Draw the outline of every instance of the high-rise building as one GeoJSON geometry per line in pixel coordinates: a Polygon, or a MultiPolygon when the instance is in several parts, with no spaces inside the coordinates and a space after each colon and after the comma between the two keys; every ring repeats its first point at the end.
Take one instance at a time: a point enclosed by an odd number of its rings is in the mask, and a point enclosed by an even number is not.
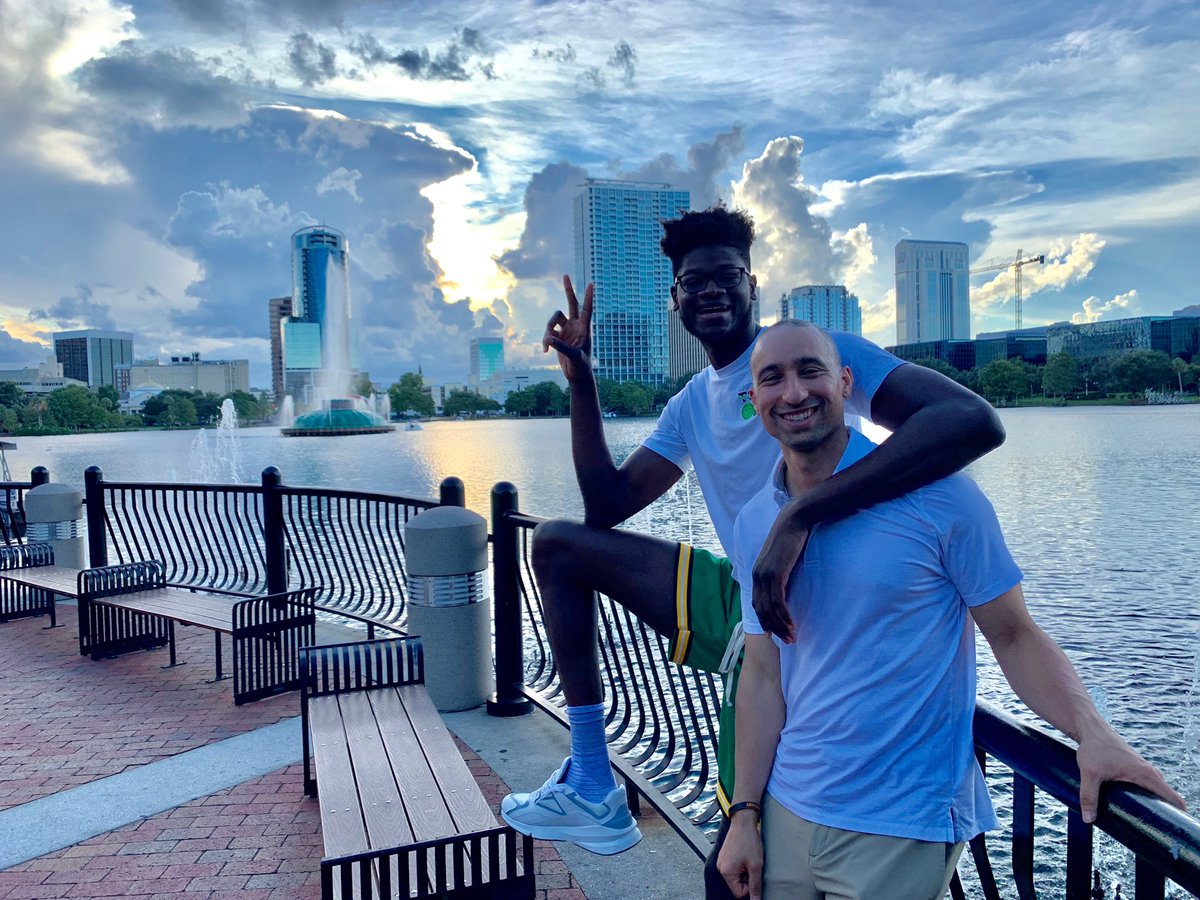
{"type": "Polygon", "coordinates": [[[668,308],[668,329],[669,363],[668,370],[670,379],[674,380],[684,376],[697,373],[709,365],[709,359],[701,342],[684,327],[678,311],[668,308]]]}
{"type": "Polygon", "coordinates": [[[170,357],[166,361],[158,359],[119,366],[115,369],[116,387],[122,394],[150,385],[163,389],[173,389],[225,395],[237,391],[249,392],[249,360],[202,360],[199,351],[170,357]]]}
{"type": "Polygon", "coordinates": [[[286,296],[268,300],[273,396],[276,402],[281,402],[285,394],[283,339],[283,325],[292,312],[292,296],[286,296]]]}
{"type": "Polygon", "coordinates": [[[895,247],[895,265],[897,344],[905,344],[934,340],[966,339],[970,337],[969,266],[969,249],[965,243],[901,240],[895,247]]]}
{"type": "Polygon", "coordinates": [[[595,311],[593,319],[593,350],[597,375],[619,381],[663,382],[669,375],[668,311],[672,276],[670,261],[660,252],[661,221],[675,217],[690,208],[690,192],[659,183],[588,179],[575,202],[575,272],[580,291],[588,282],[595,283],[595,311]]]}
{"type": "Polygon", "coordinates": [[[345,396],[357,367],[357,332],[351,305],[348,274],[348,242],[341,232],[325,226],[309,226],[292,234],[292,263],[293,285],[291,315],[282,322],[284,391],[294,396],[298,404],[307,406],[323,398],[345,396]]]}
{"type": "Polygon", "coordinates": [[[469,384],[477,385],[487,381],[495,373],[504,368],[504,349],[502,337],[477,337],[470,340],[470,371],[469,384]]]}
{"type": "Polygon", "coordinates": [[[861,311],[858,298],[842,285],[805,285],[794,288],[780,298],[780,320],[793,319],[811,322],[821,327],[861,335],[862,331],[861,311]]]}
{"type": "Polygon", "coordinates": [[[53,337],[54,350],[57,361],[62,364],[64,377],[84,382],[93,388],[115,385],[114,368],[119,365],[130,364],[133,360],[133,334],[129,332],[88,329],[55,333],[53,337]]]}

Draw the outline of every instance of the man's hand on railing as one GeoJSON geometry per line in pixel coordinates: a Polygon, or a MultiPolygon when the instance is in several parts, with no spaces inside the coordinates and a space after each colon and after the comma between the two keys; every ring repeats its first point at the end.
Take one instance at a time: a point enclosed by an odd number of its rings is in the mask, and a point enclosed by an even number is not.
{"type": "Polygon", "coordinates": [[[1151,792],[1177,808],[1186,811],[1187,807],[1183,797],[1170,787],[1159,770],[1138,754],[1106,724],[1102,723],[1092,734],[1081,735],[1076,755],[1080,771],[1080,802],[1083,820],[1087,823],[1095,822],[1097,813],[1100,789],[1103,783],[1113,781],[1130,783],[1151,792]]]}

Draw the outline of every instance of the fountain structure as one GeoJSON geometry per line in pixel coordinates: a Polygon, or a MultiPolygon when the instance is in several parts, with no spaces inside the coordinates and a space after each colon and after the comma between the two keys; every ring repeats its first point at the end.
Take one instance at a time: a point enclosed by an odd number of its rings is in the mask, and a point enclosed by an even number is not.
{"type": "Polygon", "coordinates": [[[285,398],[281,412],[281,433],[286,436],[339,436],[388,432],[396,429],[386,418],[350,396],[350,385],[354,376],[351,351],[352,335],[349,290],[345,259],[345,238],[339,233],[319,226],[298,231],[293,238],[294,269],[308,277],[323,278],[324,294],[315,294],[313,302],[303,304],[300,312],[320,323],[320,369],[314,374],[311,399],[316,401],[317,408],[291,419],[290,396],[285,398]],[[340,241],[340,250],[332,252],[323,246],[340,241]],[[310,231],[320,240],[311,241],[317,248],[308,247],[310,231]]]}

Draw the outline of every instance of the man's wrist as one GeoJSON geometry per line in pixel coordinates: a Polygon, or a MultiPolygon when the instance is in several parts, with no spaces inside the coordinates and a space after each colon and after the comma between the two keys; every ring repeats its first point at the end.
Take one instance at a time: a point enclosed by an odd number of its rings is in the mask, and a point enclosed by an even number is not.
{"type": "Polygon", "coordinates": [[[757,801],[746,800],[731,804],[728,811],[728,815],[732,822],[736,821],[740,818],[757,823],[761,816],[761,806],[757,801]]]}

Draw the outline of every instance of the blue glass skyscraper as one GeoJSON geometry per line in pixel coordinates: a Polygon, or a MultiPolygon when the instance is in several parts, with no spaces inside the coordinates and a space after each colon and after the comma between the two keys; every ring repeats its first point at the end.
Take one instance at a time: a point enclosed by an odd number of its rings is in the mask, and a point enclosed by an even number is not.
{"type": "Polygon", "coordinates": [[[309,226],[292,234],[292,279],[293,287],[291,316],[283,322],[283,350],[286,390],[305,406],[323,397],[345,396],[356,367],[356,330],[351,307],[348,274],[348,242],[341,232],[325,226],[309,226]]]}
{"type": "Polygon", "coordinates": [[[575,202],[575,274],[580,293],[589,281],[595,284],[595,312],[593,320],[593,349],[597,375],[619,381],[663,382],[669,375],[668,315],[672,277],[670,261],[661,253],[662,220],[674,218],[690,207],[690,192],[659,183],[588,179],[575,202]]]}

